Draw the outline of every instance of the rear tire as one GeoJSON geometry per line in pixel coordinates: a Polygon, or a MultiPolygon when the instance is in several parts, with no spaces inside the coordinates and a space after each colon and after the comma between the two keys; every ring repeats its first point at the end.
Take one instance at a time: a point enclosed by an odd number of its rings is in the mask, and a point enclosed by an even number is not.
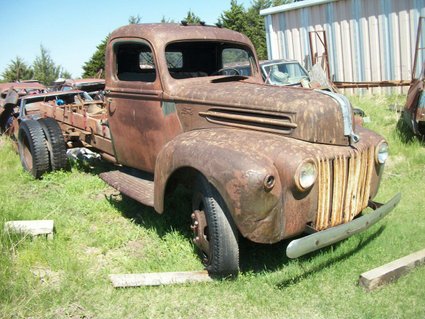
{"type": "Polygon", "coordinates": [[[54,171],[58,170],[65,169],[67,166],[66,145],[63,136],[62,131],[57,121],[51,118],[43,118],[38,121],[43,129],[47,142],[49,152],[50,170],[54,171]]]}
{"type": "Polygon", "coordinates": [[[38,179],[46,172],[49,170],[49,155],[47,146],[47,142],[45,138],[44,132],[40,124],[34,120],[21,121],[18,134],[18,150],[22,165],[24,169],[32,174],[34,178],[38,179]]]}
{"type": "Polygon", "coordinates": [[[239,269],[239,250],[237,237],[238,232],[227,210],[227,208],[222,198],[218,192],[202,175],[197,180],[194,194],[192,202],[193,213],[192,214],[193,223],[192,227],[195,236],[194,241],[199,251],[207,270],[212,276],[225,277],[237,276],[239,269]]]}

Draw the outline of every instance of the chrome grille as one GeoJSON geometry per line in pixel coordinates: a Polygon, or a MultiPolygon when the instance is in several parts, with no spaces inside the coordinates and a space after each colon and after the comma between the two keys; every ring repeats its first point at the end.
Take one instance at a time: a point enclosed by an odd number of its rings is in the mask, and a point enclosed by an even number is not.
{"type": "Polygon", "coordinates": [[[321,230],[351,221],[354,217],[367,207],[370,194],[370,186],[372,177],[374,162],[374,148],[360,150],[353,150],[349,156],[338,156],[332,159],[323,158],[318,160],[318,181],[319,185],[318,208],[315,224],[315,230],[321,230]]]}

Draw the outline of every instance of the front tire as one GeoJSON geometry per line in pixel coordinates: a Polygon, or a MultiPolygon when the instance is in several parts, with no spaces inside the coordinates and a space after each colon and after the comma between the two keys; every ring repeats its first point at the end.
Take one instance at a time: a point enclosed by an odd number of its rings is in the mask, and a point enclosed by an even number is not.
{"type": "Polygon", "coordinates": [[[222,277],[229,277],[236,276],[239,271],[239,250],[237,236],[238,232],[229,214],[223,199],[218,192],[203,176],[199,176],[196,183],[195,190],[192,202],[192,221],[193,219],[192,229],[194,232],[194,242],[198,249],[208,272],[213,276],[222,277]]]}
{"type": "Polygon", "coordinates": [[[18,150],[22,165],[24,169],[32,174],[34,178],[38,179],[46,172],[49,170],[49,155],[47,146],[47,142],[45,138],[44,132],[40,124],[34,120],[21,121],[18,134],[18,150]]]}

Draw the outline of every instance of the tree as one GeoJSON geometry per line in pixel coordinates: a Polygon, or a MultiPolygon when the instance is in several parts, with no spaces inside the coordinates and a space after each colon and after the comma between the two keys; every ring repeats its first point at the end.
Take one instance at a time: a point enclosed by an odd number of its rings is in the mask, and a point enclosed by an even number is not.
{"type": "Polygon", "coordinates": [[[140,23],[142,19],[139,15],[139,14],[136,16],[130,16],[128,20],[129,24],[140,24],[140,23]]]}
{"type": "Polygon", "coordinates": [[[50,56],[49,52],[41,44],[40,49],[40,55],[36,57],[33,63],[34,78],[45,85],[49,85],[57,79],[63,75],[70,75],[69,72],[65,71],[60,65],[56,65],[50,56]]]}
{"type": "Polygon", "coordinates": [[[69,72],[63,69],[61,69],[61,72],[60,77],[66,79],[70,79],[72,78],[72,74],[69,72]]]}
{"type": "Polygon", "coordinates": [[[32,68],[25,63],[21,58],[17,56],[14,61],[13,59],[2,74],[3,80],[7,82],[12,82],[24,80],[29,80],[33,78],[33,72],[32,68]]]}
{"type": "Polygon", "coordinates": [[[85,62],[84,66],[83,67],[83,72],[84,70],[82,77],[85,78],[95,77],[100,73],[102,73],[105,68],[105,53],[107,44],[109,39],[109,34],[96,48],[96,50],[92,56],[89,61],[85,62]]]}
{"type": "Polygon", "coordinates": [[[292,2],[292,0],[253,0],[251,7],[247,10],[235,0],[231,0],[231,6],[229,10],[223,12],[218,22],[218,24],[226,28],[243,33],[251,40],[257,52],[259,59],[266,59],[267,55],[266,36],[265,32],[264,19],[260,14],[260,10],[268,8],[271,6],[276,6],[292,2]]]}
{"type": "Polygon", "coordinates": [[[199,24],[201,22],[201,18],[195,14],[190,10],[189,10],[186,16],[183,20],[184,21],[185,21],[189,24],[199,24]]]}
{"type": "Polygon", "coordinates": [[[226,28],[243,33],[245,33],[247,28],[246,19],[246,12],[242,4],[238,4],[237,0],[231,0],[231,5],[230,9],[222,13],[219,19],[218,24],[226,28]]]}
{"type": "MultiPolygon", "coordinates": [[[[106,48],[110,35],[108,35],[102,41],[96,48],[96,50],[91,57],[89,61],[85,62],[82,68],[83,72],[82,77],[85,78],[91,78],[100,77],[104,78],[105,62],[105,56],[106,48]]],[[[139,24],[142,18],[138,15],[136,16],[130,16],[128,20],[129,24],[139,24]]]]}

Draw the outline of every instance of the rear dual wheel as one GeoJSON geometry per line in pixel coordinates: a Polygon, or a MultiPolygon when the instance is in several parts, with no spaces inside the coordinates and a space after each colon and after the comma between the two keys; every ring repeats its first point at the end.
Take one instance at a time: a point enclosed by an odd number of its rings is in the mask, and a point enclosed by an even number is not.
{"type": "Polygon", "coordinates": [[[32,120],[21,121],[18,136],[18,150],[22,165],[24,169],[32,174],[34,178],[40,178],[43,174],[49,170],[49,154],[44,132],[39,122],[32,120]]]}
{"type": "Polygon", "coordinates": [[[18,150],[23,168],[32,174],[34,178],[39,178],[45,173],[49,171],[62,169],[66,168],[67,163],[66,152],[66,148],[62,133],[58,124],[54,119],[48,118],[37,120],[26,120],[21,122],[18,134],[18,150]]]}
{"type": "Polygon", "coordinates": [[[58,123],[54,119],[50,118],[44,118],[39,120],[38,120],[44,132],[46,139],[49,152],[49,159],[50,165],[49,170],[53,171],[65,169],[67,165],[66,146],[63,136],[62,131],[58,123]]]}
{"type": "Polygon", "coordinates": [[[226,205],[218,192],[203,176],[199,176],[197,180],[194,194],[192,202],[192,229],[194,233],[194,242],[198,250],[204,264],[209,273],[213,276],[222,277],[228,277],[237,276],[239,269],[239,250],[237,237],[238,232],[228,211],[226,205]]]}

